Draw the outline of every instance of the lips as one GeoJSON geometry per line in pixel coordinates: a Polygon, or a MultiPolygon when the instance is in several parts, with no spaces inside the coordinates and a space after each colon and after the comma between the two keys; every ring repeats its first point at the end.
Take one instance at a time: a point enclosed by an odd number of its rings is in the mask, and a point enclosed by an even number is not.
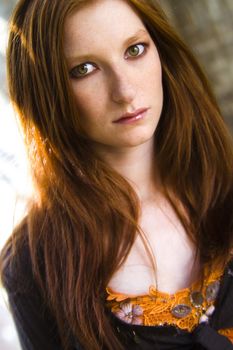
{"type": "Polygon", "coordinates": [[[147,108],[140,108],[138,109],[132,113],[128,113],[128,112],[124,114],[118,119],[113,122],[115,123],[126,123],[131,121],[135,121],[141,119],[142,119],[145,114],[145,112],[149,109],[147,108]]]}

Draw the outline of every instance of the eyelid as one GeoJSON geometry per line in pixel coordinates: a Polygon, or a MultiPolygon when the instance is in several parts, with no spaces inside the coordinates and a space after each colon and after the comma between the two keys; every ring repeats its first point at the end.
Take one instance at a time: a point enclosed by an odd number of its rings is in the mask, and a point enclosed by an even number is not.
{"type": "MultiPolygon", "coordinates": [[[[82,63],[81,63],[72,68],[69,72],[70,77],[73,79],[81,79],[86,77],[90,75],[97,67],[94,62],[84,62],[82,63]],[[73,73],[74,70],[81,66],[85,66],[83,65],[91,65],[95,68],[92,71],[87,73],[83,75],[77,76],[73,73]]],[[[139,42],[129,46],[126,51],[125,58],[128,59],[135,59],[144,56],[147,51],[149,44],[148,42],[139,42]],[[141,45],[144,47],[143,52],[138,55],[134,56],[128,55],[127,54],[130,48],[141,45]]]]}
{"type": "Polygon", "coordinates": [[[89,75],[97,68],[95,64],[91,62],[84,62],[80,64],[79,64],[72,68],[69,72],[70,77],[73,79],[81,79],[89,75]],[[77,76],[74,73],[74,71],[79,67],[84,66],[87,65],[91,65],[93,66],[93,70],[92,68],[91,72],[88,72],[85,74],[77,76]]]}
{"type": "Polygon", "coordinates": [[[137,43],[136,43],[132,45],[131,45],[127,48],[126,53],[128,52],[130,48],[141,45],[145,48],[144,49],[142,53],[136,56],[133,56],[125,54],[125,56],[127,59],[130,58],[135,59],[135,58],[143,56],[146,52],[149,46],[149,43],[145,42],[139,42],[137,43]]]}

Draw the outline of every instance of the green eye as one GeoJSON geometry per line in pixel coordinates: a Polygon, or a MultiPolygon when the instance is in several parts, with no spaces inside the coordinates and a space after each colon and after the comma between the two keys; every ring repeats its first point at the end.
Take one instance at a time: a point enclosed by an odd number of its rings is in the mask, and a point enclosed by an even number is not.
{"type": "Polygon", "coordinates": [[[77,72],[81,75],[85,75],[88,71],[87,65],[85,64],[81,65],[77,67],[77,72]]]}
{"type": "Polygon", "coordinates": [[[130,47],[129,47],[127,51],[129,56],[131,57],[135,57],[139,56],[144,53],[145,49],[145,44],[138,44],[134,45],[130,47]]]}
{"type": "Polygon", "coordinates": [[[140,52],[138,46],[134,46],[130,48],[129,49],[129,54],[132,56],[137,56],[139,53],[140,52]]]}
{"type": "Polygon", "coordinates": [[[70,76],[73,78],[80,78],[85,76],[89,74],[97,68],[91,63],[83,63],[73,68],[70,72],[70,76]]]}

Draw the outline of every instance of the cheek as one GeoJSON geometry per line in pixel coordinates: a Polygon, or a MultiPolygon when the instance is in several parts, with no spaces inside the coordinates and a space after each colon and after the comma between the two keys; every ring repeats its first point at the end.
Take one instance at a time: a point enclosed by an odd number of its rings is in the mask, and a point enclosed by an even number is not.
{"type": "Polygon", "coordinates": [[[76,105],[78,112],[81,124],[87,131],[93,130],[98,127],[104,127],[104,121],[102,117],[105,113],[104,109],[105,104],[104,102],[105,97],[103,91],[99,86],[97,89],[97,84],[89,84],[84,86],[84,84],[79,84],[78,90],[76,85],[73,89],[76,105]]]}
{"type": "Polygon", "coordinates": [[[160,60],[159,55],[156,48],[154,48],[154,49],[149,56],[148,54],[146,65],[145,63],[144,69],[141,75],[143,78],[144,83],[144,87],[150,95],[155,93],[156,95],[162,88],[162,69],[160,60]]]}
{"type": "Polygon", "coordinates": [[[73,89],[76,105],[77,108],[81,115],[85,115],[86,117],[90,112],[91,114],[92,109],[95,109],[96,104],[98,101],[96,97],[96,95],[93,89],[86,86],[87,87],[82,87],[80,83],[80,85],[77,89],[77,86],[74,86],[73,89]]]}
{"type": "Polygon", "coordinates": [[[157,59],[154,63],[151,68],[151,71],[148,77],[149,82],[158,88],[160,88],[162,84],[162,70],[160,61],[157,59]]]}

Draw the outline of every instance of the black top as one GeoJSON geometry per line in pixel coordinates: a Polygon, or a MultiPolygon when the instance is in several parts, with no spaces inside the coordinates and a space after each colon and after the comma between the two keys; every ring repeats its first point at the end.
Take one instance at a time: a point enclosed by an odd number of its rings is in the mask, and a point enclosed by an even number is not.
{"type": "MultiPolygon", "coordinates": [[[[142,326],[127,324],[119,319],[106,309],[117,335],[127,350],[153,350],[157,349],[162,350],[233,350],[233,345],[227,338],[217,333],[218,329],[233,328],[233,261],[231,260],[224,272],[219,291],[215,304],[215,310],[209,321],[209,324],[201,324],[191,333],[179,329],[171,326],[142,326]]],[[[30,256],[28,247],[25,245],[20,255],[19,263],[19,267],[14,268],[14,264],[8,266],[4,272],[4,285],[8,294],[10,307],[19,337],[20,342],[23,350],[62,350],[61,344],[55,319],[47,306],[40,293],[33,277],[31,266],[30,256]],[[21,283],[22,276],[26,284],[22,290],[21,283]]],[[[77,339],[70,350],[83,350],[77,339]]]]}

